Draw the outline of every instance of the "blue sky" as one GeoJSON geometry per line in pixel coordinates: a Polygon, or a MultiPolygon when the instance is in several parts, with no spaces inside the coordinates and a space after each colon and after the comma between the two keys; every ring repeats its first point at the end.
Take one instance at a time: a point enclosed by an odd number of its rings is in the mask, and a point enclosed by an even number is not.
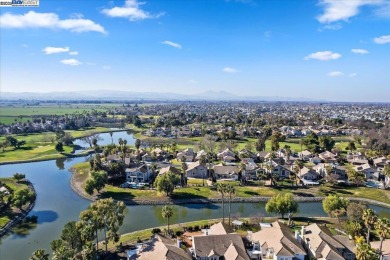
{"type": "Polygon", "coordinates": [[[145,92],[171,92],[192,94],[210,90],[225,91],[244,96],[275,96],[298,97],[336,101],[390,101],[390,0],[384,0],[182,0],[116,1],[57,1],[41,0],[39,7],[2,7],[0,19],[1,91],[23,92],[27,91],[38,92],[109,89],[145,92]]]}

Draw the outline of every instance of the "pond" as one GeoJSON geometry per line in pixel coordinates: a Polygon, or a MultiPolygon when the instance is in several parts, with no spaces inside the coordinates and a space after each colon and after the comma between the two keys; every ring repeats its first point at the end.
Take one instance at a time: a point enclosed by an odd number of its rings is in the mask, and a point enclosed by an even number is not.
{"type": "MultiPolygon", "coordinates": [[[[108,133],[100,133],[98,139],[98,145],[102,146],[114,143],[114,144],[118,144],[118,142],[119,138],[123,138],[121,139],[127,141],[127,145],[131,145],[134,146],[135,140],[133,136],[133,132],[130,130],[126,130],[128,131],[120,131],[108,133]]],[[[84,141],[81,139],[75,139],[73,143],[80,146],[81,147],[85,148],[89,148],[89,144],[84,141]]]]}
{"type": "MultiPolygon", "coordinates": [[[[78,196],[70,187],[71,173],[67,170],[73,165],[88,160],[88,157],[61,159],[39,162],[8,165],[0,165],[0,177],[10,177],[16,172],[24,173],[35,186],[37,193],[36,205],[30,215],[38,215],[38,223],[34,228],[15,229],[11,233],[0,239],[0,259],[28,259],[35,250],[43,248],[50,252],[50,242],[58,238],[65,223],[79,219],[80,212],[88,207],[91,202],[78,196]]],[[[161,206],[144,205],[146,206],[127,206],[126,211],[126,216],[120,232],[124,233],[166,224],[161,215],[161,206]]],[[[220,204],[189,204],[174,206],[174,215],[171,222],[177,223],[205,219],[209,219],[222,217],[222,209],[220,204]]],[[[259,216],[270,216],[265,213],[264,203],[238,203],[232,205],[232,215],[240,217],[259,216]]],[[[299,203],[300,211],[299,216],[325,216],[321,203],[299,203]]],[[[371,206],[376,212],[389,214],[390,210],[375,206],[371,206]]],[[[226,206],[225,211],[225,217],[228,211],[226,206]]]]}

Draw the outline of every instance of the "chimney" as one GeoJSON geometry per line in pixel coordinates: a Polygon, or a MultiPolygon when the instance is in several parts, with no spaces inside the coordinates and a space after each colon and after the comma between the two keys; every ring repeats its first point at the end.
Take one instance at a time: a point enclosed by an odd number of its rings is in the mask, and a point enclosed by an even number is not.
{"type": "Polygon", "coordinates": [[[303,239],[306,231],[304,226],[302,226],[301,235],[302,239],[303,239]]]}
{"type": "Polygon", "coordinates": [[[295,232],[295,238],[300,244],[301,242],[301,238],[299,234],[299,232],[297,229],[295,232]]]}

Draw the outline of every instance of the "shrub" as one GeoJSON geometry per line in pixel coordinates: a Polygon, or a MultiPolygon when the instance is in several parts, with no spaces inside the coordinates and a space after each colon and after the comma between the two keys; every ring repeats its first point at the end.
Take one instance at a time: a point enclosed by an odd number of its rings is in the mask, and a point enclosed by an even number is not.
{"type": "Polygon", "coordinates": [[[153,233],[151,234],[157,234],[161,233],[161,230],[158,228],[153,228],[151,232],[153,233]]]}

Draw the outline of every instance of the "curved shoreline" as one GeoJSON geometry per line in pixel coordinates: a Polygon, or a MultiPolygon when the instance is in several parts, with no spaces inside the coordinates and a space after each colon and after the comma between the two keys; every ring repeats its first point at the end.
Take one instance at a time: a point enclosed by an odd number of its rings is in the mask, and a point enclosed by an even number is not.
{"type": "MultiPolygon", "coordinates": [[[[88,151],[78,154],[62,154],[66,156],[58,156],[50,158],[46,158],[30,159],[24,160],[8,161],[0,162],[0,165],[5,165],[16,164],[25,163],[36,162],[45,161],[54,160],[62,158],[73,158],[87,156],[94,152],[86,150],[88,151]]],[[[112,132],[131,131],[136,132],[134,129],[130,128],[127,128],[123,129],[116,129],[98,132],[98,134],[108,133],[112,132]]],[[[86,137],[89,135],[84,135],[73,139],[74,140],[86,137]]]]}
{"type": "Polygon", "coordinates": [[[28,204],[26,210],[25,210],[19,215],[12,219],[0,229],[0,237],[4,236],[6,234],[15,226],[24,220],[33,208],[35,205],[36,198],[37,194],[33,185],[29,180],[25,179],[25,182],[27,182],[27,186],[29,190],[33,192],[35,196],[35,198],[33,202],[28,204]]]}
{"type": "MultiPolygon", "coordinates": [[[[221,203],[223,199],[219,198],[196,198],[182,199],[160,198],[162,199],[125,200],[121,200],[127,205],[165,205],[198,204],[208,204],[221,203]]],[[[273,197],[267,197],[257,196],[255,197],[236,197],[232,198],[232,203],[251,203],[266,202],[273,197]]],[[[390,208],[390,204],[369,199],[356,197],[344,197],[351,201],[367,203],[373,205],[390,208]]],[[[72,174],[70,182],[72,190],[81,197],[90,201],[94,201],[97,199],[95,197],[86,195],[76,187],[74,177],[75,172],[71,170],[72,174]]],[[[321,202],[325,197],[316,196],[312,197],[305,197],[295,196],[294,198],[299,202],[321,202]]],[[[228,199],[224,198],[224,202],[228,202],[228,199]]]]}

